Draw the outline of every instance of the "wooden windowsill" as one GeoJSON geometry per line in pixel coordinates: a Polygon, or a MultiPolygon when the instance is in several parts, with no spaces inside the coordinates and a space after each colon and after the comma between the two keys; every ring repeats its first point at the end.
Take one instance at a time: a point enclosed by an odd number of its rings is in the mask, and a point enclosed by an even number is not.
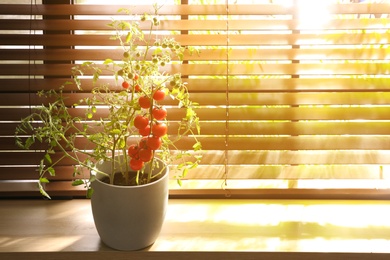
{"type": "Polygon", "coordinates": [[[66,200],[4,200],[0,201],[0,259],[31,259],[31,255],[41,259],[66,259],[87,259],[91,256],[95,259],[130,259],[172,259],[285,259],[390,259],[390,201],[302,200],[209,200],[171,199],[164,226],[156,243],[149,248],[136,252],[120,252],[113,250],[102,244],[94,226],[89,200],[82,199],[66,200]]]}

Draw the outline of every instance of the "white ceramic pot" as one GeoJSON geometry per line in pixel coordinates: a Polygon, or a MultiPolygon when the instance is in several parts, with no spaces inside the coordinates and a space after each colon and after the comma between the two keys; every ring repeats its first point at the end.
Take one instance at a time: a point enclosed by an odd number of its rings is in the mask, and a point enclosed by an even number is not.
{"type": "MultiPolygon", "coordinates": [[[[138,250],[149,246],[153,244],[159,235],[165,216],[168,202],[168,181],[169,179],[168,168],[166,166],[162,177],[156,181],[149,184],[137,186],[116,186],[107,184],[99,180],[102,176],[97,174],[97,180],[92,183],[94,191],[91,199],[92,211],[97,231],[103,243],[112,248],[119,250],[138,250]]],[[[106,172],[105,170],[110,169],[109,165],[103,164],[99,170],[106,172]]],[[[158,161],[162,168],[163,161],[158,161]]]]}

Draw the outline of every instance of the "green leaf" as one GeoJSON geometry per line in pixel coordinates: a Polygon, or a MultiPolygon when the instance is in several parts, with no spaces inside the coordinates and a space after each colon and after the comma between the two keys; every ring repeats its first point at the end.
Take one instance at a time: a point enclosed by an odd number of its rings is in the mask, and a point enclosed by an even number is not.
{"type": "Polygon", "coordinates": [[[76,180],[72,182],[72,186],[78,186],[84,184],[84,181],[82,180],[76,180]]]}
{"type": "Polygon", "coordinates": [[[25,143],[25,145],[26,149],[30,148],[30,147],[35,141],[34,136],[29,136],[31,137],[28,137],[25,143]]]}
{"type": "Polygon", "coordinates": [[[193,169],[197,167],[198,165],[198,163],[193,163],[189,168],[189,169],[193,169]]]}
{"type": "Polygon", "coordinates": [[[179,53],[178,56],[178,57],[181,62],[184,58],[184,54],[183,53],[179,53]]]}
{"type": "Polygon", "coordinates": [[[185,177],[187,174],[189,170],[188,168],[184,168],[182,175],[182,177],[185,177]]]}
{"type": "Polygon", "coordinates": [[[89,182],[92,182],[96,180],[96,176],[95,175],[91,175],[89,179],[89,182]]]}
{"type": "Polygon", "coordinates": [[[47,153],[46,153],[44,157],[47,162],[51,164],[52,162],[51,156],[47,153]]]}
{"type": "Polygon", "coordinates": [[[126,144],[125,140],[121,139],[120,141],[119,139],[118,147],[119,149],[123,149],[126,145],[126,144]]]}
{"type": "Polygon", "coordinates": [[[196,125],[197,132],[199,135],[201,130],[199,122],[199,118],[195,118],[197,119],[195,121],[196,125]]]}
{"type": "Polygon", "coordinates": [[[85,61],[87,62],[83,62],[82,65],[83,66],[89,66],[93,64],[93,62],[89,61],[85,61]]]}
{"type": "Polygon", "coordinates": [[[91,198],[94,191],[92,188],[88,188],[86,196],[87,198],[91,198]]]}
{"type": "Polygon", "coordinates": [[[115,129],[111,130],[110,134],[113,135],[117,135],[121,134],[121,133],[120,129],[115,129]]]}
{"type": "Polygon", "coordinates": [[[111,59],[107,59],[102,63],[106,65],[109,64],[113,63],[113,60],[111,59]]]}
{"type": "Polygon", "coordinates": [[[153,54],[156,55],[158,55],[162,53],[162,49],[160,47],[155,49],[153,54]]]}
{"type": "Polygon", "coordinates": [[[39,190],[42,195],[49,199],[51,199],[51,198],[48,194],[44,189],[42,185],[39,183],[39,190]]]}
{"type": "Polygon", "coordinates": [[[186,113],[186,119],[190,119],[194,117],[195,115],[195,113],[193,109],[191,108],[187,108],[186,113]]]}
{"type": "Polygon", "coordinates": [[[119,8],[117,12],[120,13],[121,12],[125,12],[129,10],[125,8],[120,7],[122,8],[119,8]]]}
{"type": "Polygon", "coordinates": [[[130,32],[128,32],[126,36],[125,42],[128,43],[131,41],[132,37],[132,33],[130,32]]]}
{"type": "Polygon", "coordinates": [[[44,159],[43,159],[41,160],[40,161],[39,169],[40,175],[43,171],[44,167],[44,159]]]}
{"type": "Polygon", "coordinates": [[[194,151],[198,151],[202,149],[202,144],[199,142],[198,142],[194,144],[193,147],[194,151]]]}
{"type": "Polygon", "coordinates": [[[39,177],[39,183],[49,183],[49,180],[46,178],[45,177],[41,177],[40,179],[39,177]]]}
{"type": "MultiPolygon", "coordinates": [[[[57,144],[55,140],[51,140],[50,145],[52,147],[58,146],[55,144],[57,144]]],[[[45,157],[45,159],[46,159],[46,158],[45,157]]],[[[50,163],[51,163],[51,162],[50,161],[50,163]]]]}
{"type": "Polygon", "coordinates": [[[47,169],[49,173],[51,176],[55,176],[55,169],[52,167],[48,167],[48,169],[47,169]]]}

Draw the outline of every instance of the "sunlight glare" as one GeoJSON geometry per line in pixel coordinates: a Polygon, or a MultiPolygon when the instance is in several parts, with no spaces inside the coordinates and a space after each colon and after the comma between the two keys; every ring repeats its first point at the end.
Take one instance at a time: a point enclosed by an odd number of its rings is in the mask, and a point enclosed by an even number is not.
{"type": "Polygon", "coordinates": [[[325,1],[300,0],[299,0],[297,8],[298,8],[299,29],[319,29],[326,23],[329,18],[328,7],[329,2],[325,1]]]}
{"type": "Polygon", "coordinates": [[[240,251],[248,250],[265,251],[338,252],[389,252],[390,244],[389,233],[390,203],[386,201],[364,201],[342,200],[331,201],[323,200],[242,200],[238,199],[226,200],[221,199],[209,200],[197,200],[185,199],[183,200],[171,200],[162,233],[152,249],[161,251],[182,250],[226,251],[226,249],[240,251]],[[354,247],[358,244],[358,249],[354,247]]]}

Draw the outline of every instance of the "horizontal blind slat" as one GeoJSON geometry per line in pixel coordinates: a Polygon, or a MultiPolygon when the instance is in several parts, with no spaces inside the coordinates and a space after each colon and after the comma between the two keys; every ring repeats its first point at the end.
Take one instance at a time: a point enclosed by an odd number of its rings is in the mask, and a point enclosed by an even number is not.
{"type": "MultiPolygon", "coordinates": [[[[303,120],[360,120],[376,120],[381,121],[390,120],[389,106],[379,106],[374,108],[370,106],[356,107],[344,106],[346,107],[314,107],[310,106],[300,107],[272,107],[246,106],[248,107],[229,108],[229,119],[232,120],[303,120]]],[[[31,114],[32,110],[28,108],[2,108],[0,111],[0,120],[5,121],[20,121],[20,119],[31,114]]],[[[200,107],[196,111],[202,120],[209,120],[226,121],[226,108],[214,108],[211,113],[209,108],[200,107]]],[[[169,110],[168,120],[179,120],[184,115],[183,110],[177,109],[173,110],[169,110]]],[[[12,134],[14,130],[14,124],[4,122],[0,131],[8,134],[12,134]]],[[[74,115],[83,116],[83,111],[72,110],[70,114],[74,115]]],[[[107,115],[106,111],[98,111],[97,116],[103,116],[107,115]]]]}
{"type": "MultiPolygon", "coordinates": [[[[290,136],[279,135],[281,136],[266,136],[264,137],[260,136],[250,137],[252,136],[240,137],[233,136],[229,137],[229,150],[387,150],[390,144],[390,139],[388,135],[378,135],[368,136],[370,135],[356,136],[353,135],[349,136],[290,136]]],[[[225,138],[221,137],[200,137],[198,138],[202,143],[202,148],[205,150],[225,150],[225,138]]],[[[191,149],[194,144],[194,142],[186,137],[174,144],[176,147],[184,150],[191,149]]],[[[80,149],[93,149],[93,145],[89,143],[84,139],[81,138],[76,142],[80,149]]],[[[46,146],[38,144],[36,144],[30,148],[33,149],[42,150],[46,146]]],[[[133,138],[129,138],[129,144],[136,143],[138,139],[135,137],[133,138]]],[[[17,146],[9,143],[10,147],[6,147],[7,143],[5,143],[1,146],[12,149],[17,146]]],[[[66,165],[73,162],[69,159],[64,159],[63,162],[66,165]]],[[[53,158],[60,158],[57,153],[53,158]]],[[[1,138],[5,141],[9,141],[8,138],[1,138]]],[[[22,162],[25,164],[30,164],[27,162],[22,162]]],[[[80,155],[80,157],[84,157],[84,155],[80,155]]],[[[15,159],[17,162],[18,158],[15,159]]]]}
{"type": "MultiPolygon", "coordinates": [[[[236,165],[230,165],[229,169],[234,173],[230,176],[230,180],[293,180],[306,179],[328,180],[363,179],[380,179],[379,175],[374,173],[378,166],[372,165],[358,166],[360,165],[342,165],[324,166],[320,165],[300,166],[279,166],[265,165],[260,168],[255,165],[246,165],[244,171],[242,166],[236,165]]],[[[184,180],[217,180],[223,178],[223,165],[214,164],[213,166],[200,165],[198,169],[194,169],[184,180]]],[[[7,171],[7,174],[0,174],[0,180],[30,180],[37,177],[36,167],[29,169],[35,173],[28,174],[29,171],[24,168],[18,168],[7,171]]],[[[72,166],[62,166],[55,169],[60,173],[55,177],[47,178],[53,183],[57,182],[74,180],[72,173],[72,166]]]]}
{"type": "MultiPolygon", "coordinates": [[[[231,166],[248,166],[255,167],[260,165],[262,167],[273,165],[277,168],[287,168],[296,165],[302,165],[302,168],[309,165],[318,166],[330,169],[333,165],[346,167],[350,165],[358,167],[364,165],[379,167],[378,164],[390,165],[389,150],[378,150],[374,151],[356,150],[351,151],[347,150],[323,150],[325,151],[317,150],[284,151],[272,150],[238,150],[229,152],[229,161],[231,166]]],[[[21,151],[17,153],[20,157],[24,156],[28,159],[28,163],[17,166],[4,168],[7,166],[6,158],[12,160],[11,155],[4,155],[0,161],[0,167],[2,170],[0,174],[0,179],[13,179],[13,174],[15,174],[15,179],[35,179],[37,176],[37,171],[40,153],[36,154],[21,151]],[[34,158],[29,158],[32,154],[34,158]]],[[[201,163],[203,170],[207,171],[206,167],[211,167],[214,165],[223,166],[225,159],[224,153],[217,150],[205,150],[204,157],[201,163]]],[[[73,179],[73,166],[65,163],[56,166],[56,176],[47,176],[54,180],[73,179]]],[[[196,170],[193,175],[201,174],[201,170],[196,170]]],[[[212,174],[206,174],[205,176],[209,175],[208,178],[214,178],[212,174]]]]}
{"type": "MultiPolygon", "coordinates": [[[[331,74],[336,75],[387,75],[390,70],[390,65],[386,63],[348,64],[316,64],[230,64],[228,67],[223,64],[184,64],[180,65],[174,64],[168,64],[164,66],[164,71],[171,73],[182,73],[182,75],[205,76],[225,76],[228,68],[230,76],[260,76],[273,75],[277,76],[292,75],[312,76],[321,75],[327,75],[331,74]]],[[[70,64],[35,64],[31,65],[19,64],[8,64],[6,65],[0,64],[0,75],[22,76],[31,74],[35,75],[52,76],[58,76],[63,77],[67,75],[74,65],[70,64]]],[[[103,71],[101,75],[106,75],[109,73],[103,71]]]]}
{"type": "MultiPolygon", "coordinates": [[[[246,106],[293,105],[365,105],[389,105],[390,93],[384,92],[323,92],[306,92],[300,93],[267,93],[267,96],[263,93],[230,93],[230,106],[238,106],[243,104],[244,101],[246,106]]],[[[2,94],[5,98],[0,101],[0,105],[6,106],[15,105],[22,105],[26,102],[30,101],[32,105],[40,105],[46,102],[35,94],[2,94]]],[[[191,98],[193,101],[198,103],[202,106],[212,105],[216,106],[225,104],[225,96],[221,93],[210,93],[206,96],[202,93],[192,93],[191,98]]],[[[67,105],[72,106],[78,103],[80,99],[90,97],[90,94],[68,94],[69,98],[65,101],[67,105]]],[[[166,99],[160,103],[163,105],[175,105],[178,103],[174,100],[166,99]]]]}
{"type": "MultiPolygon", "coordinates": [[[[243,93],[262,93],[285,92],[355,92],[388,91],[390,87],[390,78],[326,78],[320,76],[313,78],[246,78],[229,78],[229,91],[232,93],[238,92],[243,93]]],[[[0,79],[1,86],[0,93],[13,92],[11,93],[31,91],[35,92],[43,89],[47,90],[57,88],[65,83],[70,81],[69,78],[23,79],[19,78],[11,79],[0,79]]],[[[190,92],[215,93],[225,93],[226,89],[226,79],[215,78],[189,78],[185,80],[188,84],[190,92]],[[213,85],[213,88],[208,87],[213,85]]],[[[82,79],[81,81],[85,91],[90,91],[93,87],[92,81],[82,79]]],[[[67,85],[67,90],[74,91],[78,90],[75,85],[67,85]]],[[[115,80],[106,78],[105,83],[116,85],[115,80]]]]}
{"type": "MultiPolygon", "coordinates": [[[[245,50],[239,49],[235,49],[229,50],[230,61],[245,61],[249,59],[256,61],[278,61],[305,60],[306,62],[315,61],[333,61],[338,60],[342,61],[347,59],[354,60],[386,60],[390,58],[389,52],[387,48],[379,48],[372,52],[368,52],[363,49],[340,48],[341,47],[329,49],[324,48],[306,49],[279,49],[275,47],[273,48],[262,49],[246,48],[245,50]]],[[[106,50],[103,52],[99,50],[71,49],[36,49],[32,50],[14,49],[10,49],[4,50],[0,49],[0,59],[5,60],[28,60],[26,59],[53,61],[51,60],[62,61],[85,60],[105,60],[108,56],[115,60],[120,60],[123,56],[122,52],[117,50],[106,50]]],[[[194,61],[219,61],[226,57],[227,53],[225,49],[217,50],[213,50],[201,49],[201,55],[185,55],[183,60],[194,61]]]]}
{"type": "MultiPolygon", "coordinates": [[[[70,5],[56,4],[46,5],[34,4],[31,9],[30,5],[11,4],[0,5],[0,14],[14,14],[55,15],[112,15],[116,13],[120,7],[126,8],[131,10],[135,13],[149,13],[154,11],[150,5],[96,5],[92,4],[78,5],[70,5]]],[[[247,4],[243,5],[230,5],[229,12],[232,15],[257,15],[261,14],[266,15],[286,15],[294,13],[294,8],[288,6],[275,4],[247,4]]],[[[159,13],[163,15],[167,14],[198,15],[205,15],[209,14],[216,15],[221,15],[226,14],[226,5],[167,5],[160,6],[159,13]]],[[[341,4],[331,4],[327,5],[327,9],[330,13],[341,14],[377,14],[390,13],[390,8],[388,4],[382,3],[369,4],[365,3],[358,4],[346,3],[341,4]]]]}
{"type": "MultiPolygon", "coordinates": [[[[301,25],[299,20],[273,19],[271,23],[269,19],[246,20],[244,21],[234,19],[229,21],[229,30],[263,31],[301,30],[301,33],[308,29],[335,30],[359,30],[390,29],[390,18],[364,20],[357,18],[355,19],[335,19],[331,20],[317,28],[312,25],[301,25]]],[[[0,30],[89,30],[107,30],[112,29],[107,25],[112,21],[108,20],[93,20],[93,18],[85,20],[61,20],[59,19],[50,21],[40,20],[36,20],[32,21],[28,20],[4,19],[4,23],[0,23],[0,30]]],[[[181,30],[184,28],[188,30],[199,31],[207,30],[211,31],[215,30],[220,31],[226,30],[226,22],[221,20],[215,20],[209,19],[207,20],[163,20],[156,30],[181,30]]],[[[149,25],[141,25],[142,29],[147,30],[149,25]]]]}
{"type": "MultiPolygon", "coordinates": [[[[305,46],[316,45],[321,46],[344,45],[360,45],[375,44],[380,46],[386,43],[390,42],[390,35],[386,33],[357,33],[353,34],[337,33],[324,35],[314,34],[264,34],[250,35],[246,34],[238,35],[233,34],[229,36],[229,46],[233,47],[238,46],[267,46],[272,45],[287,46],[296,45],[305,46]]],[[[65,34],[51,35],[50,34],[44,35],[4,34],[0,34],[0,45],[27,45],[64,46],[117,46],[117,42],[109,39],[108,35],[69,35],[65,34]]],[[[177,35],[171,37],[185,46],[226,46],[226,35],[205,34],[201,37],[195,34],[193,35],[177,35]]]]}
{"type": "MultiPolygon", "coordinates": [[[[249,136],[253,135],[257,136],[270,135],[353,135],[390,135],[390,122],[315,122],[311,121],[295,122],[265,122],[260,118],[255,118],[250,122],[230,122],[229,129],[229,134],[234,135],[245,135],[249,136]]],[[[224,135],[226,130],[226,123],[219,121],[214,122],[202,121],[200,123],[202,135],[224,135]]],[[[14,144],[15,141],[13,135],[15,132],[16,123],[8,126],[4,126],[0,131],[0,134],[10,134],[10,143],[14,144]]],[[[14,148],[13,145],[9,148],[6,141],[0,144],[0,150],[14,148]]],[[[170,127],[168,127],[168,135],[175,135],[177,131],[170,127]]],[[[102,130],[102,128],[91,125],[94,131],[102,130]]],[[[177,123],[176,122],[170,121],[171,126],[177,123]]],[[[78,127],[82,130],[82,125],[79,123],[78,127]]],[[[3,139],[0,135],[0,140],[4,140],[3,139]]],[[[168,120],[173,119],[170,116],[168,120]]],[[[182,116],[185,115],[183,111],[182,116]]]]}

